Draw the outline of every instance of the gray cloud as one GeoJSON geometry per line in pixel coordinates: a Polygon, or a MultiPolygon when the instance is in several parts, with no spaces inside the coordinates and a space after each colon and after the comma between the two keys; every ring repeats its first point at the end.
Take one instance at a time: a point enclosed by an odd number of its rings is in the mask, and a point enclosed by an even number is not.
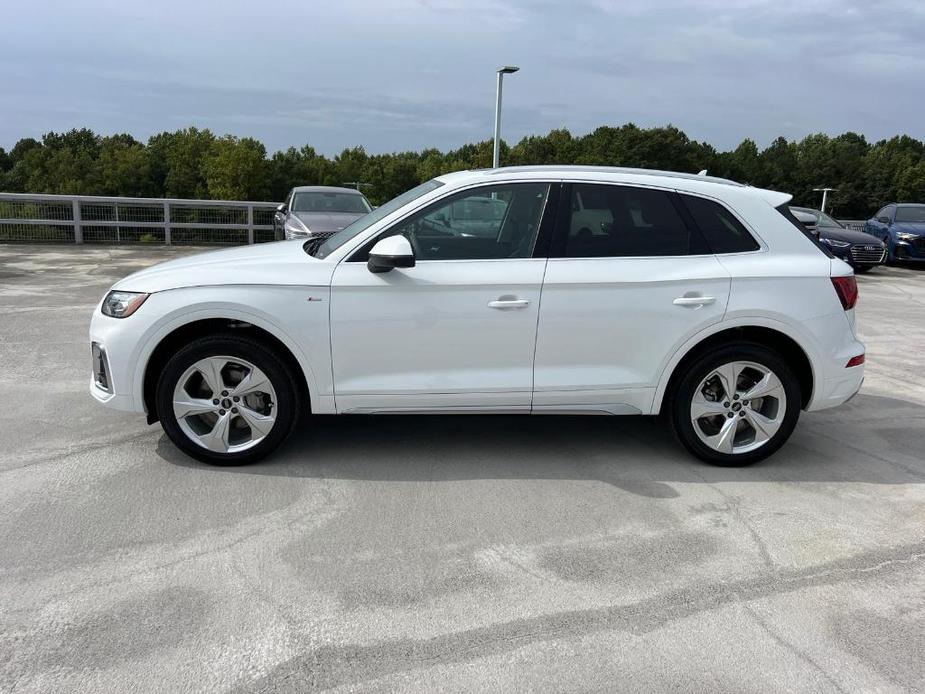
{"type": "Polygon", "coordinates": [[[925,138],[922,91],[917,77],[925,68],[925,43],[921,39],[925,4],[905,0],[865,3],[854,0],[573,0],[569,2],[513,0],[500,4],[486,0],[345,0],[335,3],[277,0],[258,4],[241,0],[193,3],[167,0],[158,3],[51,0],[4,9],[8,29],[0,46],[0,145],[9,147],[20,137],[85,125],[103,133],[128,131],[141,139],[162,130],[190,125],[260,138],[272,150],[309,143],[326,154],[360,143],[373,152],[432,146],[447,148],[491,136],[495,66],[511,62],[524,68],[505,83],[504,132],[508,141],[561,126],[581,133],[603,124],[674,125],[723,149],[751,136],[763,145],[779,134],[797,138],[811,132],[860,131],[873,140],[899,133],[925,138]]]}

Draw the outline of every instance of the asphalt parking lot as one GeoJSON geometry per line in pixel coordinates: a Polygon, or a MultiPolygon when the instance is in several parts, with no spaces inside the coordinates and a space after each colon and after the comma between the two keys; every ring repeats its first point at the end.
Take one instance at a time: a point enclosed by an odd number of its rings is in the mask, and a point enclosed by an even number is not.
{"type": "Polygon", "coordinates": [[[87,328],[91,309],[114,280],[136,269],[189,250],[0,246],[0,691],[303,691],[332,688],[348,691],[911,691],[925,686],[925,271],[886,267],[860,277],[859,321],[868,359],[866,386],[851,403],[834,411],[804,415],[790,443],[772,459],[747,469],[712,469],[687,456],[658,423],[641,418],[459,417],[318,418],[263,465],[233,469],[211,468],[181,455],[155,425],[98,407],[86,392],[89,363],[87,328]]]}

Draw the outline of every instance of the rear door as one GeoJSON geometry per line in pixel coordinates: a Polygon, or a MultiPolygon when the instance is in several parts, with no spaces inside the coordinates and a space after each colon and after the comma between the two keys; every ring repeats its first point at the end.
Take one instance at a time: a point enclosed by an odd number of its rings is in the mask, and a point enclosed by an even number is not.
{"type": "Polygon", "coordinates": [[[593,183],[565,184],[543,287],[536,346],[533,411],[575,411],[628,413],[649,412],[658,379],[667,361],[690,336],[722,319],[727,303],[731,279],[696,228],[689,210],[674,191],[653,188],[593,183]]]}

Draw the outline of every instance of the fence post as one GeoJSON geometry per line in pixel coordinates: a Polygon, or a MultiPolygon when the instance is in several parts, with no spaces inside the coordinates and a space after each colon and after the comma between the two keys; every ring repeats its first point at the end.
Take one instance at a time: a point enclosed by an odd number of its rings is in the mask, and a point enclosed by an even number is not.
{"type": "MultiPolygon", "coordinates": [[[[119,214],[119,205],[117,201],[114,205],[114,218],[117,223],[120,221],[119,214]]],[[[120,232],[120,228],[118,225],[115,227],[116,237],[116,243],[119,244],[121,243],[120,232]]]]}
{"type": "Polygon", "coordinates": [[[80,202],[79,198],[75,197],[72,201],[72,211],[74,234],[74,242],[79,245],[83,243],[83,235],[81,219],[80,202]]]}
{"type": "Polygon", "coordinates": [[[164,237],[165,245],[171,245],[171,233],[170,220],[171,222],[170,213],[170,204],[166,200],[163,204],[164,237]]]}
{"type": "Polygon", "coordinates": [[[254,212],[252,204],[248,204],[247,209],[247,230],[248,244],[255,244],[254,221],[254,212]]]}

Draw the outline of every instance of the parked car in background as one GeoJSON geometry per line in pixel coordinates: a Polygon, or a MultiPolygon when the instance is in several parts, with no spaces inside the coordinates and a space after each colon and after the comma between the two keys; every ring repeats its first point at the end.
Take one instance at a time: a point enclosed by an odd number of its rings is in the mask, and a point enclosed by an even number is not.
{"type": "Polygon", "coordinates": [[[863,382],[864,347],[855,334],[856,280],[849,267],[826,254],[788,212],[790,195],[703,176],[633,169],[552,166],[504,168],[446,174],[408,191],[329,238],[222,250],[156,265],[117,282],[94,312],[90,329],[93,368],[89,386],[94,398],[112,408],[146,414],[150,423],[160,420],[169,438],[187,454],[217,465],[256,461],[277,447],[299,423],[300,414],[449,413],[664,415],[688,451],[716,465],[744,465],[767,457],[787,441],[801,412],[832,408],[852,398],[863,382]],[[573,222],[575,216],[600,220],[588,234],[573,222]],[[435,222],[454,220],[460,210],[465,226],[435,222]]]}
{"type": "Polygon", "coordinates": [[[300,186],[293,189],[289,194],[286,201],[279,205],[274,216],[274,231],[277,240],[329,236],[347,226],[360,217],[370,212],[372,208],[360,191],[348,188],[321,186],[300,186]]]}
{"type": "Polygon", "coordinates": [[[887,262],[909,261],[914,262],[925,262],[925,204],[901,203],[892,203],[882,208],[870,219],[865,224],[865,232],[883,240],[887,246],[887,262]]]}
{"type": "Polygon", "coordinates": [[[810,208],[791,206],[790,210],[799,221],[824,244],[828,247],[832,254],[850,264],[857,273],[864,273],[885,262],[886,248],[882,241],[866,233],[848,229],[826,213],[810,208]]]}

